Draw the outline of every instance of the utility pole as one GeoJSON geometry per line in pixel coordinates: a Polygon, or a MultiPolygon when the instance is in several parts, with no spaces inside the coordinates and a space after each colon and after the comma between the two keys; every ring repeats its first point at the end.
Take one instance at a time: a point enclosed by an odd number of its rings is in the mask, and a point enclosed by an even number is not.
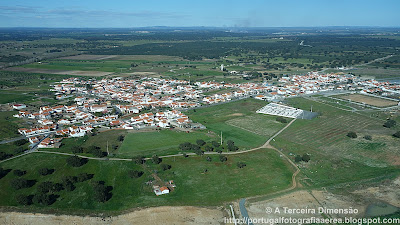
{"type": "Polygon", "coordinates": [[[107,155],[109,155],[108,140],[107,142],[107,155]]]}
{"type": "Polygon", "coordinates": [[[221,138],[221,147],[222,145],[223,140],[222,135],[222,130],[221,132],[221,136],[220,134],[221,138]]]}

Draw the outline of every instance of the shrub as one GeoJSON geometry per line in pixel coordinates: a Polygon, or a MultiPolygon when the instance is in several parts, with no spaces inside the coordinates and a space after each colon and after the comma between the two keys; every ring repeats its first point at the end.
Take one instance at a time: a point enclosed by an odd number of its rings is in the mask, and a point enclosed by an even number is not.
{"type": "Polygon", "coordinates": [[[163,171],[165,171],[171,169],[172,166],[168,164],[161,164],[160,166],[163,171]]]}
{"type": "Polygon", "coordinates": [[[287,120],[283,117],[280,116],[276,118],[276,121],[283,123],[287,123],[287,120]]]}
{"type": "Polygon", "coordinates": [[[132,161],[136,163],[137,164],[142,164],[146,161],[145,160],[144,156],[136,156],[132,158],[132,161]]]}
{"type": "Polygon", "coordinates": [[[152,158],[152,161],[154,164],[158,164],[162,162],[162,159],[160,158],[156,155],[155,154],[152,158]]]}
{"type": "Polygon", "coordinates": [[[357,138],[357,134],[354,132],[352,131],[348,133],[347,136],[351,138],[357,138]]]}
{"type": "Polygon", "coordinates": [[[392,135],[395,136],[393,137],[400,138],[400,131],[398,131],[392,135]]]}
{"type": "Polygon", "coordinates": [[[242,168],[246,166],[246,163],[242,162],[238,162],[237,165],[238,168],[242,168]]]}
{"type": "Polygon", "coordinates": [[[364,139],[368,140],[372,140],[372,136],[368,135],[366,135],[365,134],[364,139]]]}
{"type": "Polygon", "coordinates": [[[203,146],[207,143],[203,140],[201,139],[199,139],[196,141],[197,145],[202,146],[203,146]]]}
{"type": "Polygon", "coordinates": [[[396,125],[396,121],[390,119],[386,121],[383,126],[389,128],[394,127],[396,125]]]}
{"type": "Polygon", "coordinates": [[[223,155],[220,155],[220,161],[222,162],[226,162],[227,161],[227,157],[223,155]]]}

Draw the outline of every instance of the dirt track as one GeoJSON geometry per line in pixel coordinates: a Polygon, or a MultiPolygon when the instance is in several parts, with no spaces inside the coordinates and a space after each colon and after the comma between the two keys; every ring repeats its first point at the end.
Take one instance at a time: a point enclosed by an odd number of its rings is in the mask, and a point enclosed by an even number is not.
{"type": "Polygon", "coordinates": [[[101,225],[106,224],[120,225],[127,224],[155,225],[164,224],[186,225],[195,224],[221,224],[223,221],[223,212],[218,209],[212,209],[193,207],[188,206],[182,207],[171,207],[165,206],[163,207],[159,207],[140,210],[114,217],[87,217],[63,215],[57,216],[44,214],[22,213],[14,212],[4,213],[0,213],[0,224],[23,224],[38,225],[57,224],[62,225],[67,224],[82,225],[97,224],[101,225]]]}

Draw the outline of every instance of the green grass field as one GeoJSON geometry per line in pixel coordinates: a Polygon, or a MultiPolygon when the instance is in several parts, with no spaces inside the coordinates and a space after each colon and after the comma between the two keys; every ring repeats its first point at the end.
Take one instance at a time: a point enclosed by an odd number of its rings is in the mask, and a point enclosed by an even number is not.
{"type": "Polygon", "coordinates": [[[283,124],[277,124],[274,116],[260,115],[254,112],[267,104],[265,101],[263,101],[252,99],[243,100],[200,109],[196,109],[196,113],[192,110],[188,111],[187,114],[193,121],[202,123],[204,125],[210,130],[214,132],[219,136],[222,130],[222,136],[225,141],[229,140],[233,140],[238,147],[242,149],[247,149],[260,146],[267,141],[270,136],[284,126],[283,124]],[[251,119],[257,119],[254,121],[251,119]]]}
{"type": "Polygon", "coordinates": [[[94,136],[89,135],[79,138],[67,138],[63,139],[62,143],[63,143],[61,147],[57,149],[44,149],[47,151],[63,152],[68,153],[72,153],[72,149],[76,146],[79,146],[85,149],[87,149],[92,146],[96,146],[100,148],[103,152],[107,152],[107,144],[108,146],[109,152],[115,154],[117,150],[113,149],[114,145],[119,147],[123,144],[118,139],[119,136],[125,136],[128,132],[125,130],[109,130],[111,131],[101,132],[94,136]]]}
{"type": "Polygon", "coordinates": [[[170,130],[162,130],[158,132],[128,133],[122,145],[118,150],[117,154],[126,157],[131,157],[137,155],[151,156],[155,154],[162,155],[172,154],[176,154],[181,152],[178,147],[178,145],[185,142],[196,143],[196,140],[201,139],[207,142],[213,140],[217,140],[216,136],[212,137],[204,132],[197,131],[188,133],[180,131],[170,130]]]}
{"type": "Polygon", "coordinates": [[[386,175],[395,172],[399,172],[398,161],[398,155],[400,150],[397,148],[399,141],[392,137],[390,129],[385,128],[381,125],[384,123],[380,120],[334,108],[330,106],[302,98],[294,98],[289,100],[289,103],[295,107],[309,109],[313,104],[313,110],[319,112],[320,116],[310,121],[302,120],[298,120],[294,123],[280,135],[271,144],[276,147],[282,149],[285,153],[291,155],[294,159],[294,155],[307,153],[311,155],[311,162],[300,164],[304,173],[309,179],[305,183],[315,186],[322,186],[331,185],[343,182],[348,182],[371,178],[386,175]],[[359,137],[355,139],[351,139],[346,136],[349,131],[353,131],[357,133],[359,137]],[[363,135],[371,135],[374,140],[370,141],[363,139],[363,135]]]}
{"type": "Polygon", "coordinates": [[[196,205],[201,206],[220,205],[227,201],[249,196],[266,194],[290,187],[292,172],[289,165],[275,151],[265,149],[233,156],[228,156],[228,161],[223,163],[218,160],[216,156],[212,156],[212,162],[206,162],[205,157],[195,156],[187,158],[181,157],[163,159],[163,163],[172,165],[172,169],[165,171],[160,171],[160,166],[147,161],[145,173],[141,178],[132,179],[127,176],[127,170],[143,170],[140,165],[136,165],[132,162],[120,161],[101,161],[91,160],[82,167],[74,168],[66,164],[66,156],[54,155],[42,153],[35,153],[0,164],[5,169],[20,169],[28,172],[23,178],[37,181],[35,185],[29,188],[14,190],[10,187],[10,181],[16,177],[12,171],[0,180],[0,206],[18,206],[14,196],[21,194],[35,194],[39,183],[46,181],[60,182],[63,175],[75,175],[85,172],[95,174],[93,180],[103,180],[108,185],[113,186],[112,198],[105,203],[99,203],[93,200],[92,189],[89,181],[76,184],[76,189],[71,192],[64,190],[56,194],[61,195],[54,204],[50,206],[31,205],[23,208],[31,210],[47,210],[52,209],[53,213],[59,210],[63,212],[78,213],[97,212],[104,211],[110,213],[130,208],[169,205],[196,205]],[[164,181],[173,180],[177,186],[174,191],[167,195],[157,197],[152,191],[152,187],[143,184],[152,178],[150,171],[158,170],[158,176],[164,181]],[[36,170],[43,167],[55,169],[53,174],[41,177],[36,170]],[[248,165],[240,170],[235,164],[240,161],[248,165]],[[208,172],[204,173],[205,168],[208,172]]]}
{"type": "Polygon", "coordinates": [[[27,101],[31,101],[33,97],[33,96],[28,95],[16,94],[8,94],[0,92],[0,104],[11,103],[25,103],[27,101]]]}
{"type": "Polygon", "coordinates": [[[21,119],[19,119],[12,116],[17,113],[14,111],[2,111],[4,112],[0,112],[0,140],[2,140],[14,137],[20,136],[19,132],[18,134],[18,129],[21,123],[21,119]]]}

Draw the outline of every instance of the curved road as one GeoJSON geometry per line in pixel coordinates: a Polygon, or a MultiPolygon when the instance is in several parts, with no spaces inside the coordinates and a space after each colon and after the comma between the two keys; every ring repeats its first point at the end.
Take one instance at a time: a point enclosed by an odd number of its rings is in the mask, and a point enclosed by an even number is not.
{"type": "MultiPolygon", "coordinates": [[[[263,145],[252,149],[235,152],[226,152],[221,154],[229,155],[233,155],[245,153],[250,152],[261,149],[266,148],[272,149],[276,151],[286,159],[296,170],[292,176],[292,186],[288,188],[274,193],[275,194],[288,191],[293,189],[297,187],[296,176],[300,171],[296,164],[291,161],[288,157],[270,144],[271,141],[277,136],[290,126],[297,119],[293,119],[284,127],[267,140],[263,145]]],[[[120,161],[132,161],[131,159],[121,158],[101,158],[85,156],[67,153],[47,151],[34,151],[34,147],[31,151],[2,161],[0,163],[16,158],[35,152],[42,153],[54,154],[70,156],[77,156],[81,158],[85,158],[87,159],[107,161],[107,160],[120,161]]],[[[246,199],[244,198],[239,201],[239,207],[243,218],[249,219],[247,211],[245,207],[245,203],[246,199]]],[[[180,156],[183,157],[183,154],[174,154],[172,155],[160,156],[160,158],[164,158],[180,156]]],[[[204,155],[216,155],[221,153],[213,152],[205,152],[204,155]]],[[[186,155],[197,155],[194,153],[189,153],[186,155]]],[[[151,158],[145,158],[146,161],[151,158]]]]}
{"type": "MultiPolygon", "coordinates": [[[[296,119],[294,119],[291,121],[284,127],[276,133],[270,138],[261,146],[252,149],[234,152],[224,152],[220,154],[229,155],[233,155],[245,153],[265,148],[269,148],[273,149],[277,151],[281,154],[293,165],[297,168],[297,167],[289,158],[284,155],[278,150],[272,146],[270,144],[271,141],[278,135],[291,125],[296,119]]],[[[31,152],[44,153],[55,154],[71,156],[77,156],[83,158],[95,160],[100,160],[105,161],[109,160],[120,161],[132,161],[132,159],[122,158],[101,158],[85,156],[68,153],[56,152],[50,151],[46,151],[40,150],[42,151],[33,151],[31,152]]],[[[160,158],[179,157],[183,157],[183,155],[181,154],[175,154],[171,155],[159,156],[160,158]]],[[[218,155],[221,153],[215,152],[206,152],[203,154],[208,155],[218,155]]],[[[185,155],[197,155],[194,153],[188,153],[185,155]]],[[[152,158],[150,158],[145,158],[145,160],[148,160],[152,158]]]]}

